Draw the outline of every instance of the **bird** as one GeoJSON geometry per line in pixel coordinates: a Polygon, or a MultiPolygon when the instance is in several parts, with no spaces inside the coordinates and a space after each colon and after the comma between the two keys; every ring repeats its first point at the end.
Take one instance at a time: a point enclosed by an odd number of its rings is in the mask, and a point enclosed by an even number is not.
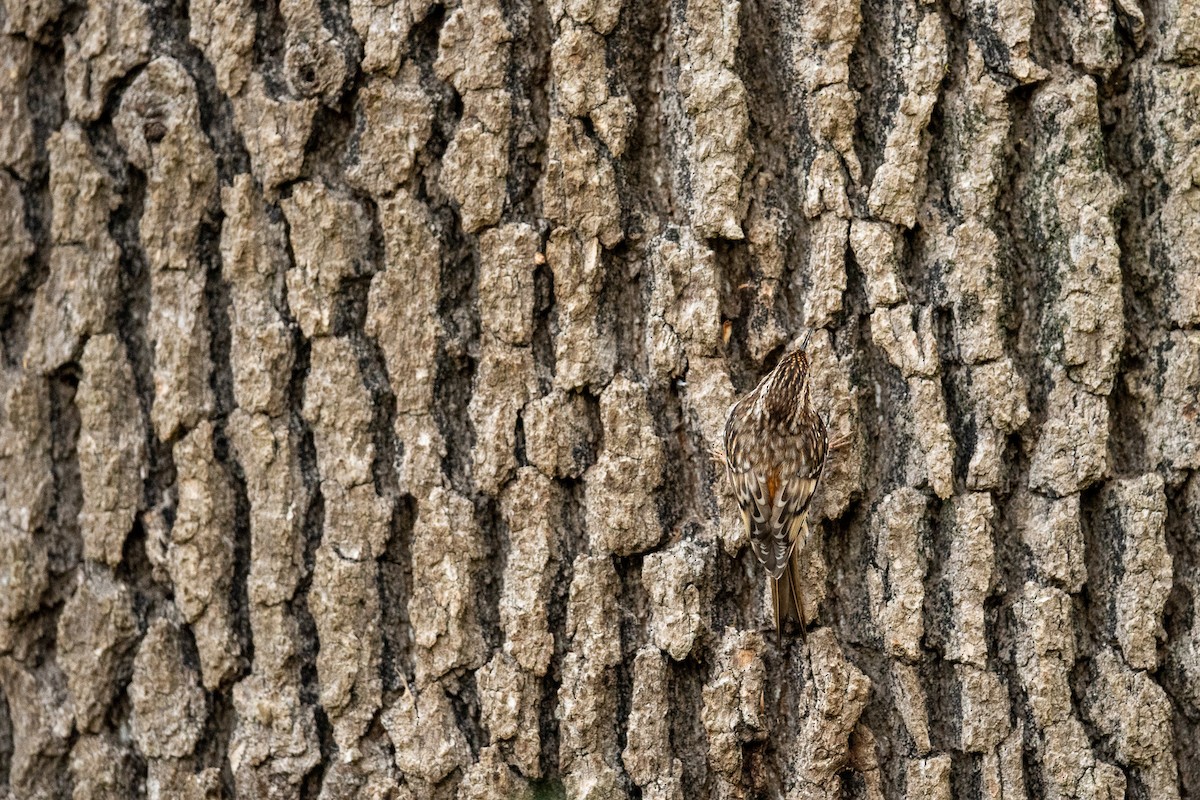
{"type": "Polygon", "coordinates": [[[808,537],[807,517],[810,504],[819,484],[829,446],[826,425],[811,403],[807,346],[811,332],[798,347],[784,354],[775,368],[760,381],[756,388],[732,404],[726,419],[723,460],[749,536],[752,551],[769,577],[777,641],[781,641],[786,620],[799,621],[802,640],[806,638],[798,542],[808,537]]]}

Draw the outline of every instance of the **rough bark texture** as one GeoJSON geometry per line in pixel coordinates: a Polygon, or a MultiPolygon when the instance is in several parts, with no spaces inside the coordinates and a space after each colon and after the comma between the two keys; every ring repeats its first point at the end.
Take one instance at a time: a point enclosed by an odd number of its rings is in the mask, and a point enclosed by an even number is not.
{"type": "Polygon", "coordinates": [[[1200,10],[1198,0],[447,0],[0,0],[0,795],[15,798],[842,798],[1174,798],[1200,795],[1200,10]],[[728,488],[710,458],[729,405],[810,328],[815,402],[845,446],[831,454],[804,547],[808,643],[770,636],[764,577],[748,552],[728,488]]]}

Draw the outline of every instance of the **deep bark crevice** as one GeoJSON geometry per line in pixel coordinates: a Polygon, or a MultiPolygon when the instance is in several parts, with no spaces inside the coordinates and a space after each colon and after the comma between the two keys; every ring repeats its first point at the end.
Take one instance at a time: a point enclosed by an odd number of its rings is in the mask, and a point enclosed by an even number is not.
{"type": "Polygon", "coordinates": [[[1200,566],[1197,557],[1196,288],[1200,230],[1188,215],[1188,170],[1200,151],[1191,20],[1168,1],[1125,11],[1072,0],[978,0],[920,5],[892,0],[603,3],[530,1],[205,3],[180,0],[7,3],[0,66],[19,78],[0,88],[0,184],[15,231],[0,246],[0,789],[17,799],[85,792],[98,762],[123,770],[119,791],[142,798],[153,781],[215,786],[228,798],[265,786],[315,800],[402,787],[415,795],[564,798],[597,775],[623,797],[918,796],[1076,797],[1087,787],[1142,798],[1200,793],[1200,692],[1195,688],[1200,566]],[[738,509],[718,463],[724,413],[811,327],[826,424],[852,440],[829,456],[810,527],[827,569],[809,644],[775,638],[762,568],[737,537],[738,509]],[[110,702],[88,721],[88,691],[64,639],[71,598],[112,585],[131,622],[94,645],[118,665],[110,702]],[[417,683],[418,664],[439,671],[427,686],[450,726],[417,769],[390,717],[417,683]],[[176,762],[148,743],[143,690],[158,683],[214,686],[180,713],[188,754],[176,762]],[[369,231],[301,230],[303,214],[284,215],[317,183],[369,221],[369,231]],[[183,534],[220,519],[217,625],[183,534]],[[813,717],[806,663],[819,650],[859,693],[813,717]],[[114,335],[129,363],[133,387],[110,390],[83,354],[114,335]],[[167,77],[152,114],[184,124],[126,137],[147,85],[167,77]],[[155,667],[152,636],[165,619],[184,652],[155,667]],[[339,530],[351,487],[378,531],[339,530]],[[368,593],[353,609],[315,583],[331,573],[368,593]],[[116,518],[130,530],[100,557],[92,535],[116,518]],[[634,676],[657,687],[652,716],[634,705],[634,676]],[[321,371],[321,349],[333,343],[355,363],[321,371]],[[209,337],[201,354],[170,338],[176,328],[209,337]],[[231,639],[243,659],[213,667],[215,647],[231,639]],[[362,430],[347,430],[321,410],[359,414],[362,430]],[[325,572],[323,544],[356,561],[325,572]],[[501,731],[535,720],[539,743],[501,731]],[[738,693],[762,677],[761,707],[738,693]],[[267,669],[290,672],[277,698],[267,669]],[[191,431],[213,427],[197,458],[191,431]],[[369,540],[365,564],[349,550],[369,540]]]}

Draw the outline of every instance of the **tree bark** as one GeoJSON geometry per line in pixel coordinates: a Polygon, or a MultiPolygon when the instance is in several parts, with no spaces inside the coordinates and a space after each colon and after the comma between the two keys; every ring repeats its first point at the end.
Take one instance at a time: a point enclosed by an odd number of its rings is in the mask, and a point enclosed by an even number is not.
{"type": "Polygon", "coordinates": [[[1200,796],[1200,4],[1195,0],[677,0],[451,0],[2,0],[0,25],[0,795],[15,798],[1091,798],[1200,796]],[[713,451],[729,406],[810,330],[813,397],[835,440],[803,545],[808,636],[774,637],[764,582],[713,451]]]}

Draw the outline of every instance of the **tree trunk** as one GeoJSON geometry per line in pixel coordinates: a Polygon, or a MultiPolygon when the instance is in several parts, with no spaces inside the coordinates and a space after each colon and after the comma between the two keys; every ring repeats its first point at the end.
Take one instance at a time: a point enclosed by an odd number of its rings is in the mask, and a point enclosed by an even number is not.
{"type": "Polygon", "coordinates": [[[1153,798],[1200,796],[1200,7],[1197,0],[742,0],[550,0],[277,0],[2,0],[0,49],[0,795],[21,798],[1153,798]],[[808,630],[775,639],[765,583],[712,450],[721,446],[726,409],[809,330],[814,400],[835,439],[802,546],[808,630]]]}

